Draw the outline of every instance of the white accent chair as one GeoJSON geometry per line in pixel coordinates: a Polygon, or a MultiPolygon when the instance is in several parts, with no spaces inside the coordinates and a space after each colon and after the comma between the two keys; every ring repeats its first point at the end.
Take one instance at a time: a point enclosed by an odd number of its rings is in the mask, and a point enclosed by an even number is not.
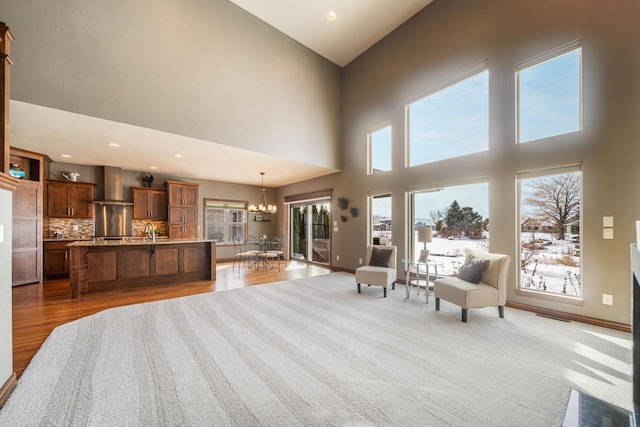
{"type": "Polygon", "coordinates": [[[504,306],[506,302],[508,271],[509,272],[510,259],[508,255],[479,252],[469,254],[481,260],[489,260],[489,264],[479,283],[475,284],[456,277],[440,278],[434,282],[435,310],[440,310],[440,298],[462,307],[462,322],[467,322],[467,312],[469,308],[477,308],[497,305],[500,318],[504,318],[504,306]]]}
{"type": "Polygon", "coordinates": [[[387,297],[387,286],[391,285],[393,290],[395,289],[395,284],[397,277],[396,265],[397,263],[397,247],[392,245],[368,245],[367,250],[366,265],[357,268],[355,272],[355,277],[357,284],[358,293],[361,293],[361,284],[374,285],[383,287],[383,296],[387,297]],[[387,266],[368,265],[370,264],[374,248],[391,252],[387,266]]]}

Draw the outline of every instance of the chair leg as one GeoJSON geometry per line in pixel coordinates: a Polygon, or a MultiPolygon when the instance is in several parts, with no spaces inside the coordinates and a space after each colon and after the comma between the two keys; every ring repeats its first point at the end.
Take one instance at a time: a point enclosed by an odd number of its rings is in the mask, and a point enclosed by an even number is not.
{"type": "Polygon", "coordinates": [[[435,309],[436,311],[440,310],[440,298],[437,298],[436,296],[435,301],[435,309]]]}
{"type": "Polygon", "coordinates": [[[500,318],[504,318],[504,306],[498,306],[499,316],[500,318]]]}
{"type": "Polygon", "coordinates": [[[393,282],[392,286],[392,290],[395,290],[395,284],[397,283],[393,282]]]}
{"type": "Polygon", "coordinates": [[[467,322],[467,312],[468,310],[463,308],[462,311],[462,317],[461,321],[463,322],[467,322]]]}
{"type": "Polygon", "coordinates": [[[383,287],[383,294],[386,299],[387,296],[387,288],[385,287],[383,287]]]}
{"type": "Polygon", "coordinates": [[[357,285],[357,289],[358,293],[361,293],[361,285],[359,282],[357,285]]]}

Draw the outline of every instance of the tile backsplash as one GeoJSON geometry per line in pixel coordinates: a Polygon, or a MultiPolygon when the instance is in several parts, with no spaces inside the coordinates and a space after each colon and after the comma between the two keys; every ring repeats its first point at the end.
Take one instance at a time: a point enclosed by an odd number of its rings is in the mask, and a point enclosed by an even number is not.
{"type": "MultiPolygon", "coordinates": [[[[45,225],[43,238],[52,238],[55,232],[62,232],[62,238],[77,238],[90,237],[95,235],[95,221],[92,219],[75,219],[49,218],[47,229],[45,225]],[[77,226],[77,230],[73,229],[77,226]]],[[[132,233],[133,237],[141,237],[145,235],[144,230],[147,223],[153,223],[158,236],[167,236],[168,232],[167,227],[167,223],[164,221],[132,220],[132,233]]]]}
{"type": "Polygon", "coordinates": [[[152,223],[155,228],[157,236],[167,236],[167,223],[163,221],[136,220],[132,220],[132,235],[135,237],[145,237],[144,229],[147,223],[152,223]]]}
{"type": "Polygon", "coordinates": [[[95,235],[95,223],[93,219],[77,219],[55,218],[49,218],[48,230],[44,229],[44,238],[52,237],[56,231],[62,233],[62,238],[76,238],[89,237],[95,235]]]}

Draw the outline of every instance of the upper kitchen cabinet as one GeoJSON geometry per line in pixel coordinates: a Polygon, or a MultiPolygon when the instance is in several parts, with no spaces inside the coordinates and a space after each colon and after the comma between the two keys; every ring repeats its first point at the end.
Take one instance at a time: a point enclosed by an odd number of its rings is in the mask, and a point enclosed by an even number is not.
{"type": "Polygon", "coordinates": [[[93,201],[95,184],[91,183],[83,183],[66,181],[48,180],[47,208],[48,217],[66,218],[93,218],[94,212],[92,201],[93,201]]]}
{"type": "Polygon", "coordinates": [[[161,189],[142,187],[131,187],[133,199],[133,219],[142,220],[148,219],[150,220],[167,221],[167,191],[161,189]]]}
{"type": "Polygon", "coordinates": [[[197,207],[198,203],[198,190],[200,184],[167,180],[166,184],[169,197],[169,206],[190,206],[197,207]]]}

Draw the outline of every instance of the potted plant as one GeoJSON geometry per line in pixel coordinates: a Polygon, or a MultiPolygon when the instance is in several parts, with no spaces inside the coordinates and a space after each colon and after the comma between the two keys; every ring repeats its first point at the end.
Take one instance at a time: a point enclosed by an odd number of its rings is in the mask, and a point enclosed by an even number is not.
{"type": "Polygon", "coordinates": [[[152,183],[154,179],[153,175],[149,174],[147,174],[142,178],[143,184],[146,187],[151,187],[152,183]]]}

